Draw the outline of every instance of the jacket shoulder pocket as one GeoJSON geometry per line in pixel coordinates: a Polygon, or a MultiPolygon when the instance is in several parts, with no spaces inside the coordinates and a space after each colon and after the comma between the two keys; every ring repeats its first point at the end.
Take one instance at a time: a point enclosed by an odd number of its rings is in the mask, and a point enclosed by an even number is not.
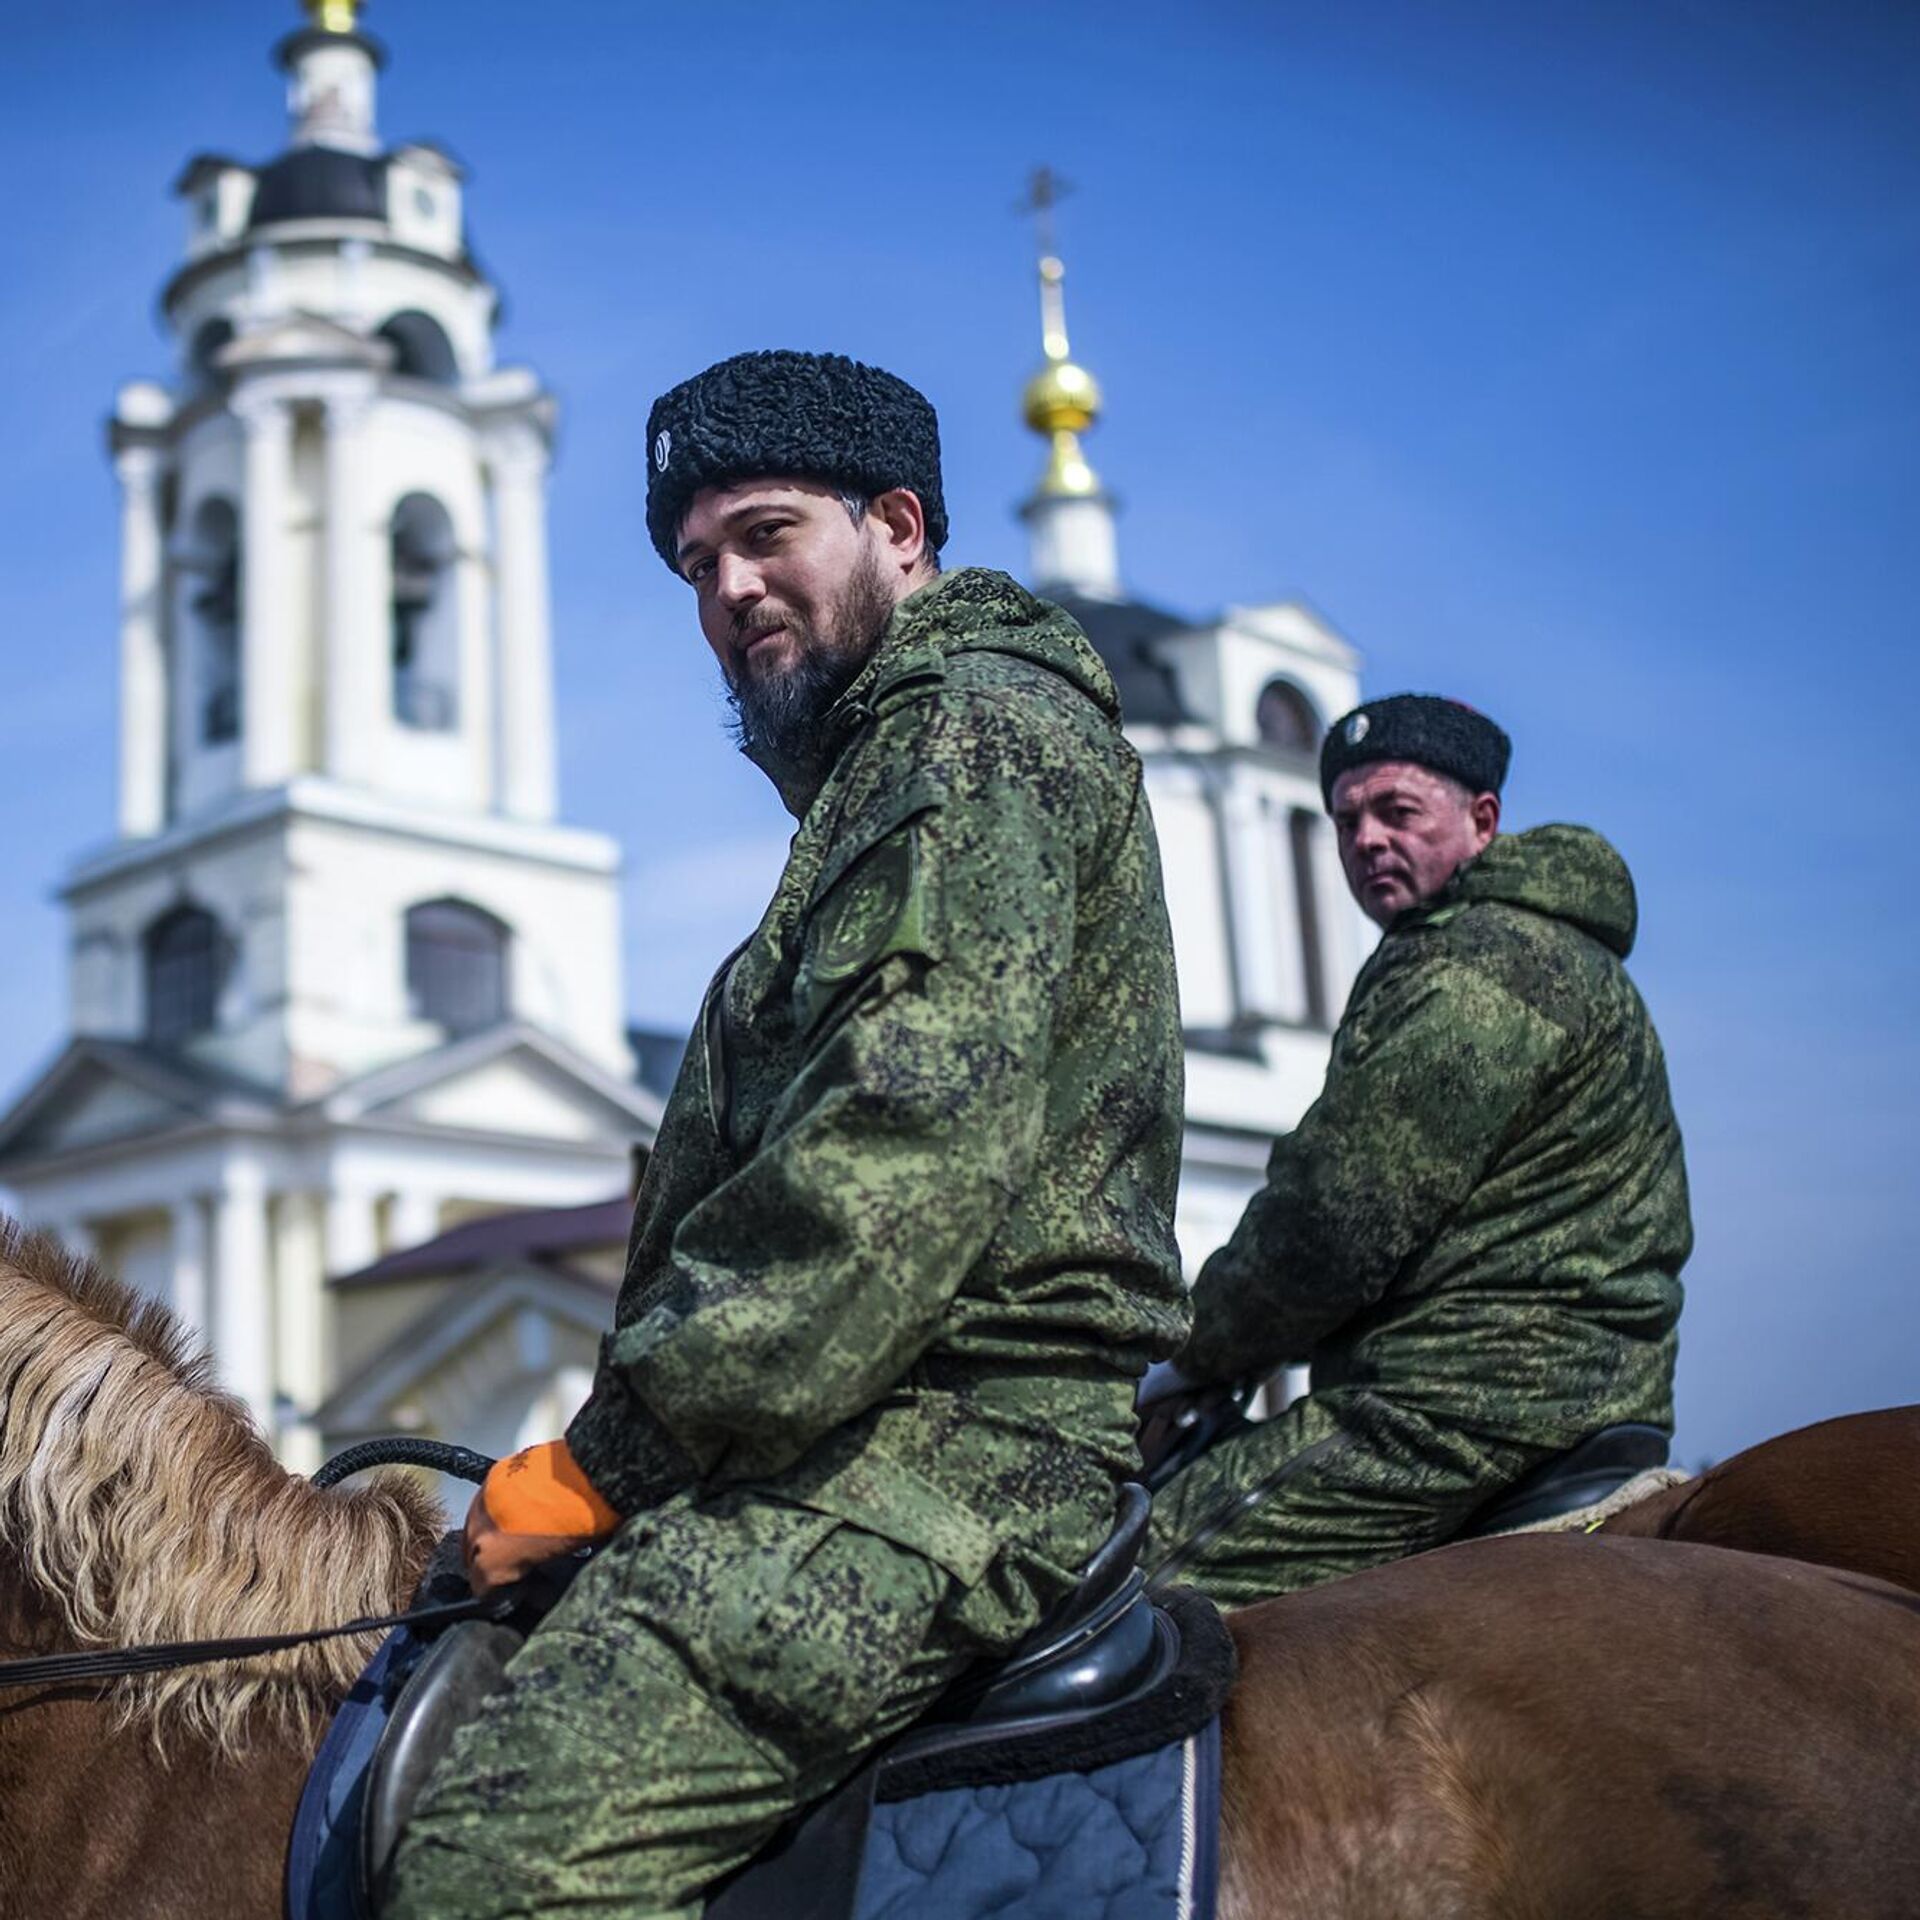
{"type": "Polygon", "coordinates": [[[825,865],[808,910],[794,989],[794,1025],[804,1038],[844,993],[891,956],[904,955],[935,963],[942,955],[938,893],[928,830],[940,801],[922,790],[901,794],[895,804],[861,826],[825,865]]]}

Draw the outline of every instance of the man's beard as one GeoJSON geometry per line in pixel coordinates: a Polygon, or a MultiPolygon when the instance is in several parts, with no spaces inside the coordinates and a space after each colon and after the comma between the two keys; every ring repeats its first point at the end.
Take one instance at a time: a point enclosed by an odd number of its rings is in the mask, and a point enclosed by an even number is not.
{"type": "Polygon", "coordinates": [[[739,748],[780,783],[818,770],[814,764],[827,748],[822,721],[866,666],[895,606],[879,561],[864,552],[838,600],[817,626],[796,612],[751,608],[735,622],[733,642],[740,668],[726,675],[731,731],[739,748]],[[783,669],[756,675],[750,658],[740,653],[754,634],[785,626],[792,646],[792,663],[783,669]]]}

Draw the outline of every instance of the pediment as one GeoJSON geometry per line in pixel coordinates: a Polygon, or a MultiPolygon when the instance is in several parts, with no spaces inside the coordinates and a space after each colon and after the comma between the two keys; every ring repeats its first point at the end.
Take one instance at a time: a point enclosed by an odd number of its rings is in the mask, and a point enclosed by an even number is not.
{"type": "Polygon", "coordinates": [[[660,1116],[658,1100],[637,1085],[618,1081],[551,1040],[520,1028],[493,1036],[478,1036],[340,1088],[325,1103],[332,1117],[401,1123],[441,1130],[589,1145],[652,1139],[660,1116]]]}
{"type": "Polygon", "coordinates": [[[141,1049],[106,1043],[78,1042],[71,1046],[0,1121],[0,1163],[49,1158],[123,1140],[145,1137],[215,1116],[229,1105],[232,1094],[185,1070],[159,1061],[141,1049]]]}
{"type": "Polygon", "coordinates": [[[343,1334],[352,1345],[354,1314],[370,1314],[383,1337],[317,1412],[323,1431],[339,1436],[412,1429],[428,1431],[496,1455],[527,1443],[518,1433],[536,1404],[559,1393],[569,1404],[551,1407],[540,1439],[561,1431],[590,1382],[610,1310],[610,1292],[571,1274],[512,1268],[435,1289],[424,1309],[396,1327],[378,1292],[351,1292],[340,1301],[343,1334]]]}
{"type": "Polygon", "coordinates": [[[549,1065],[520,1055],[485,1063],[428,1088],[383,1110],[389,1115],[439,1127],[526,1135],[586,1143],[606,1137],[610,1125],[624,1121],[605,1101],[552,1069],[549,1065]]]}
{"type": "Polygon", "coordinates": [[[264,327],[239,335],[215,356],[218,368],[236,374],[286,363],[344,363],[382,372],[392,364],[396,352],[390,342],[364,335],[320,315],[297,311],[264,327]]]}
{"type": "Polygon", "coordinates": [[[92,1066],[43,1112],[15,1149],[36,1153],[54,1153],[115,1139],[161,1131],[192,1117],[189,1111],[102,1068],[92,1066]]]}

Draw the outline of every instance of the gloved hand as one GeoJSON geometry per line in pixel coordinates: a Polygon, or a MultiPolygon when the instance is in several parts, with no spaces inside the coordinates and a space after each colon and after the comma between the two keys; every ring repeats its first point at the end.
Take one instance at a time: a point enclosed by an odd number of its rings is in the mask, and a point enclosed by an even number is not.
{"type": "Polygon", "coordinates": [[[471,1504],[467,1518],[463,1546],[469,1584],[477,1595],[518,1580],[535,1566],[611,1535],[622,1517],[595,1491],[562,1439],[544,1443],[497,1461],[471,1504]]]}
{"type": "Polygon", "coordinates": [[[1170,1361],[1153,1366],[1143,1378],[1136,1393],[1137,1439],[1145,1485],[1154,1490],[1218,1439],[1244,1424],[1243,1409],[1253,1390],[1252,1382],[1197,1383],[1170,1361]]]}

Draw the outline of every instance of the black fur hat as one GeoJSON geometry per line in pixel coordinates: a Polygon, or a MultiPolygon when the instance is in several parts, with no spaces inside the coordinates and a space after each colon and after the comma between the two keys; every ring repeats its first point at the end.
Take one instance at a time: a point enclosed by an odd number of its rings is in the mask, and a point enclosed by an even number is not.
{"type": "Polygon", "coordinates": [[[741,353],[678,385],[654,402],[648,421],[647,530],[663,560],[673,569],[682,520],[700,488],[756,477],[809,478],[868,496],[908,487],[921,499],[929,550],[937,552],[947,540],[937,417],[926,397],[897,376],[843,356],[778,350],[741,353]]]}
{"type": "Polygon", "coordinates": [[[1326,734],[1321,748],[1320,775],[1323,797],[1331,809],[1333,785],[1343,773],[1363,765],[1387,761],[1409,761],[1456,780],[1473,793],[1500,792],[1509,767],[1512,741],[1498,725],[1466,704],[1441,696],[1405,693],[1369,701],[1337,721],[1326,734]]]}

